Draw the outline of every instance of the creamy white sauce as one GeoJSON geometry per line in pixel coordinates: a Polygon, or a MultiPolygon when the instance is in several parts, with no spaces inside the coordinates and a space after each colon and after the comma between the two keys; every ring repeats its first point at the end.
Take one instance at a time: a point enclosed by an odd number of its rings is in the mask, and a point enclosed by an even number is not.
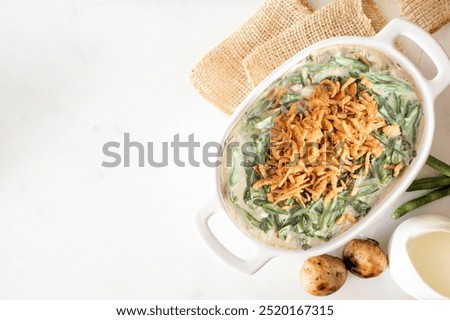
{"type": "Polygon", "coordinates": [[[450,232],[438,231],[420,236],[412,240],[408,247],[408,252],[412,262],[418,273],[424,281],[432,288],[439,293],[450,298],[450,232]]]}

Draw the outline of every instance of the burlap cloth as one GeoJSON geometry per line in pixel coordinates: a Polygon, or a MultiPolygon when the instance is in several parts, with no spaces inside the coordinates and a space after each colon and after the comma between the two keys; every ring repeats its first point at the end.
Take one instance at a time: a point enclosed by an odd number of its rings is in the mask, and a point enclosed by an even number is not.
{"type": "Polygon", "coordinates": [[[191,73],[191,80],[194,86],[203,97],[226,113],[231,113],[247,94],[252,90],[253,86],[246,76],[242,63],[245,56],[254,49],[308,15],[313,11],[306,0],[267,0],[262,6],[248,21],[221,43],[209,52],[195,67],[191,73]]]}
{"type": "Polygon", "coordinates": [[[372,36],[382,29],[386,22],[373,0],[337,0],[315,12],[311,15],[296,23],[275,37],[255,49],[246,56],[243,61],[243,65],[247,76],[253,85],[256,85],[281,64],[298,52],[308,46],[314,43],[331,37],[355,35],[362,36],[372,36]]]}
{"type": "Polygon", "coordinates": [[[444,25],[450,22],[450,0],[400,0],[400,8],[402,15],[412,22],[417,24],[427,31],[431,33],[436,31],[444,25]]]}
{"type": "MultiPolygon", "coordinates": [[[[337,36],[353,35],[360,36],[373,36],[387,23],[373,0],[334,0],[314,13],[306,0],[267,0],[257,12],[242,26],[202,58],[192,71],[190,77],[194,86],[204,98],[226,113],[231,113],[256,85],[283,62],[304,48],[318,41],[337,36]]],[[[405,16],[432,33],[449,20],[449,6],[450,0],[401,0],[400,4],[402,12],[405,16]]]]}

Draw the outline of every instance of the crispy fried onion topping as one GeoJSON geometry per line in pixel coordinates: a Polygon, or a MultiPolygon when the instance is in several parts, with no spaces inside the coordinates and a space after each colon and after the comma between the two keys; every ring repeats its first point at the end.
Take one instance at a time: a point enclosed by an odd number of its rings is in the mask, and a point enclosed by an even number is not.
{"type": "Polygon", "coordinates": [[[270,151],[266,162],[255,167],[256,171],[263,177],[252,186],[257,189],[267,185],[271,187],[267,195],[269,201],[276,203],[293,197],[304,206],[323,197],[325,203],[337,198],[338,194],[347,188],[356,178],[366,176],[369,172],[371,165],[371,160],[378,157],[384,150],[383,146],[371,133],[379,128],[383,128],[390,133],[396,134],[397,128],[388,127],[383,117],[378,116],[376,100],[364,90],[358,92],[356,80],[350,77],[344,84],[326,79],[314,87],[313,94],[301,102],[295,102],[290,105],[289,109],[277,116],[270,131],[270,151]]]}

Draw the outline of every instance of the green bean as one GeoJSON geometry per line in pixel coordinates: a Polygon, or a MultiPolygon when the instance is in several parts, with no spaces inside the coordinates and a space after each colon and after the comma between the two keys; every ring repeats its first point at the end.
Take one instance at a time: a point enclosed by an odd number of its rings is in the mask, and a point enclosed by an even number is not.
{"type": "Polygon", "coordinates": [[[239,175],[240,157],[240,151],[238,147],[234,147],[233,149],[232,147],[232,156],[231,160],[232,166],[232,170],[229,179],[229,185],[232,186],[236,185],[239,179],[239,175]]]}
{"type": "Polygon", "coordinates": [[[253,184],[257,181],[257,174],[253,167],[249,166],[245,168],[246,178],[247,187],[250,188],[252,188],[253,184]]]}
{"type": "Polygon", "coordinates": [[[307,211],[302,214],[300,223],[297,226],[301,228],[301,232],[303,232],[309,236],[311,237],[315,237],[316,232],[319,227],[319,216],[310,211],[307,211]]]}
{"type": "Polygon", "coordinates": [[[272,228],[274,226],[271,220],[267,217],[261,220],[261,224],[260,227],[262,231],[266,232],[272,228]]]}
{"type": "Polygon", "coordinates": [[[411,106],[409,112],[408,117],[404,118],[404,122],[402,128],[402,132],[407,133],[408,133],[413,144],[415,143],[416,137],[416,132],[417,124],[419,120],[420,116],[420,106],[418,105],[414,105],[416,106],[411,106]]]}
{"type": "Polygon", "coordinates": [[[373,94],[373,99],[377,102],[378,106],[378,111],[388,122],[389,123],[395,123],[396,121],[396,116],[395,114],[388,103],[385,98],[381,97],[383,96],[377,94],[373,94]]]}
{"type": "Polygon", "coordinates": [[[406,191],[410,192],[411,191],[425,190],[429,190],[447,186],[450,186],[450,177],[446,176],[447,175],[443,175],[441,176],[433,177],[429,177],[420,179],[416,179],[408,188],[406,191]]]}
{"type": "Polygon", "coordinates": [[[412,90],[411,86],[405,82],[398,79],[394,78],[390,75],[370,72],[368,72],[363,75],[374,85],[372,86],[377,87],[383,90],[391,91],[404,91],[404,90],[408,91],[412,90]]]}
{"type": "Polygon", "coordinates": [[[445,187],[430,192],[423,196],[409,201],[405,203],[395,210],[392,214],[392,219],[397,219],[401,217],[407,213],[429,203],[437,200],[446,196],[450,196],[450,187],[445,187]]]}
{"type": "Polygon", "coordinates": [[[298,70],[291,75],[290,77],[288,76],[290,78],[291,84],[301,84],[302,86],[306,86],[307,84],[306,80],[307,76],[307,69],[305,68],[298,70]]]}
{"type": "Polygon", "coordinates": [[[246,204],[253,208],[255,208],[258,206],[253,202],[258,199],[263,201],[266,197],[265,193],[263,189],[264,188],[254,189],[250,186],[245,189],[243,196],[243,199],[246,204]]]}
{"type": "Polygon", "coordinates": [[[301,99],[301,95],[296,93],[288,93],[283,96],[280,101],[280,104],[287,104],[292,102],[299,101],[301,99]]]}
{"type": "Polygon", "coordinates": [[[288,226],[297,224],[301,222],[302,218],[302,215],[307,211],[301,206],[299,206],[289,212],[289,216],[283,221],[283,227],[287,227],[288,226]]]}
{"type": "Polygon", "coordinates": [[[322,72],[328,70],[332,70],[336,68],[336,67],[334,64],[330,63],[323,64],[309,63],[311,64],[307,64],[304,66],[309,74],[313,73],[317,73],[322,72]]]}
{"type": "MultiPolygon", "coordinates": [[[[398,95],[394,93],[392,93],[394,105],[393,103],[392,108],[394,112],[394,113],[400,115],[400,120],[403,120],[406,115],[402,112],[401,112],[404,108],[405,103],[403,96],[404,95],[398,95]]],[[[400,123],[399,124],[400,126],[400,123]]]]}
{"type": "Polygon", "coordinates": [[[271,229],[272,225],[273,226],[271,222],[266,218],[264,218],[260,221],[248,212],[244,210],[247,220],[253,225],[258,228],[265,232],[266,232],[271,229]]]}
{"type": "Polygon", "coordinates": [[[262,208],[268,213],[271,213],[279,215],[286,215],[289,213],[276,204],[270,202],[266,200],[256,199],[253,202],[253,204],[262,208]]]}
{"type": "Polygon", "coordinates": [[[426,162],[427,165],[436,170],[449,177],[450,177],[450,166],[438,159],[431,155],[430,154],[426,162]]]}
{"type": "Polygon", "coordinates": [[[358,196],[361,197],[367,196],[372,194],[380,189],[380,188],[377,184],[368,182],[370,183],[365,184],[361,186],[358,186],[358,196]]]}
{"type": "Polygon", "coordinates": [[[347,201],[337,199],[339,200],[331,200],[325,207],[320,217],[318,229],[319,230],[315,230],[312,234],[313,237],[327,241],[333,236],[335,229],[335,222],[337,218],[342,215],[345,210],[347,205],[347,201]]]}
{"type": "Polygon", "coordinates": [[[292,75],[291,75],[290,79],[292,84],[299,84],[304,85],[303,82],[303,80],[301,74],[294,74],[292,75]]]}
{"type": "Polygon", "coordinates": [[[350,204],[360,215],[365,216],[369,212],[371,208],[369,204],[361,200],[357,199],[354,199],[350,204]]]}
{"type": "Polygon", "coordinates": [[[270,116],[266,118],[257,122],[254,124],[254,128],[262,130],[265,129],[270,129],[270,128],[272,125],[272,116],[270,116]]]}
{"type": "Polygon", "coordinates": [[[352,70],[356,70],[360,72],[368,72],[369,70],[369,66],[363,62],[362,61],[351,58],[339,56],[334,57],[330,60],[335,62],[339,65],[348,68],[352,70]]]}
{"type": "Polygon", "coordinates": [[[258,116],[265,113],[266,112],[273,106],[274,102],[269,100],[267,100],[264,98],[263,98],[259,100],[249,113],[248,116],[249,119],[253,117],[258,116]]]}

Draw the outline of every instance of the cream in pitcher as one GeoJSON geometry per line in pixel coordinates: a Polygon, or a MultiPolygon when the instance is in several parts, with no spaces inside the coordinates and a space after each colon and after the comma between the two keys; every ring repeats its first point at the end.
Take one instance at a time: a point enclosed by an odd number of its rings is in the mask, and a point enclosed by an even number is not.
{"type": "Polygon", "coordinates": [[[392,276],[397,283],[405,292],[418,299],[450,299],[450,219],[448,218],[436,215],[424,215],[411,218],[402,223],[392,235],[389,247],[390,261],[390,271],[392,276]]]}

